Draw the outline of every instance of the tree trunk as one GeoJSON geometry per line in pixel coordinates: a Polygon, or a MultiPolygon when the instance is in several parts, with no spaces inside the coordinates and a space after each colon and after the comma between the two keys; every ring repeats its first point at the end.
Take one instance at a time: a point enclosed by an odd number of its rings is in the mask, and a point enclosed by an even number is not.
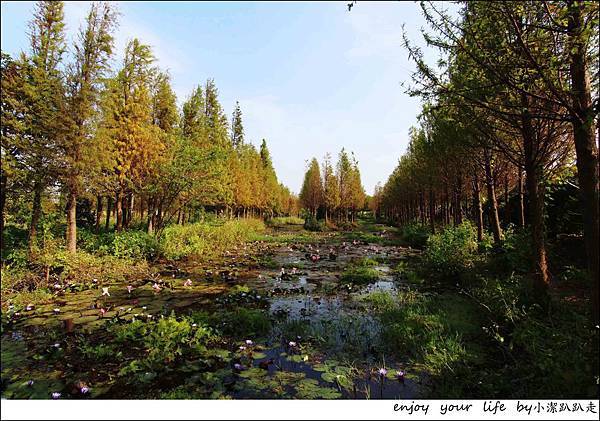
{"type": "Polygon", "coordinates": [[[476,174],[472,180],[473,188],[473,205],[474,213],[476,221],[477,229],[477,237],[479,242],[483,241],[483,211],[482,204],[480,198],[480,191],[479,180],[476,174]]]}
{"type": "Polygon", "coordinates": [[[122,231],[123,227],[123,195],[121,190],[118,191],[115,202],[116,207],[115,211],[116,215],[116,231],[118,232],[122,231]]]}
{"type": "Polygon", "coordinates": [[[69,253],[76,253],[76,244],[77,238],[76,229],[77,231],[76,222],[76,214],[77,194],[72,180],[70,180],[69,185],[66,208],[67,225],[66,230],[66,248],[69,253]]]}
{"type": "Polygon", "coordinates": [[[504,178],[504,215],[505,225],[507,226],[510,224],[511,220],[509,201],[509,187],[508,170],[505,171],[507,171],[504,178]]]}
{"type": "Polygon", "coordinates": [[[594,136],[594,112],[592,104],[589,68],[586,55],[586,46],[583,39],[584,23],[584,18],[581,12],[582,3],[569,2],[568,29],[570,60],[570,71],[572,90],[572,103],[573,115],[571,115],[577,159],[578,178],[583,205],[584,233],[589,275],[593,283],[592,292],[592,312],[594,324],[598,324],[599,318],[598,291],[598,285],[600,277],[599,266],[600,262],[599,189],[598,149],[596,147],[594,136]]]}
{"type": "Polygon", "coordinates": [[[526,183],[528,202],[529,200],[529,221],[534,257],[533,274],[534,286],[542,303],[545,304],[547,300],[547,293],[549,281],[544,233],[544,223],[543,219],[544,211],[544,202],[541,169],[535,160],[536,152],[534,148],[535,133],[532,124],[531,115],[529,114],[528,99],[526,95],[522,94],[523,111],[522,116],[522,129],[524,145],[526,183]]]}
{"type": "Polygon", "coordinates": [[[134,207],[135,197],[133,193],[132,192],[129,198],[129,208],[128,215],[127,226],[128,226],[132,223],[134,214],[134,207]]]}
{"type": "Polygon", "coordinates": [[[103,203],[102,204],[103,198],[101,195],[97,195],[96,219],[95,228],[95,233],[97,234],[99,233],[101,220],[103,203]]]}
{"type": "Polygon", "coordinates": [[[502,230],[501,230],[498,212],[498,207],[493,178],[493,171],[491,163],[491,154],[489,150],[485,148],[484,153],[484,159],[485,175],[488,199],[490,201],[489,212],[490,222],[493,234],[495,244],[499,245],[502,238],[502,230]]]}
{"type": "Polygon", "coordinates": [[[42,210],[41,207],[41,199],[43,188],[41,180],[36,180],[34,187],[34,195],[32,207],[32,213],[29,230],[28,237],[28,245],[29,253],[30,257],[31,257],[37,244],[37,226],[41,217],[42,210]]]}
{"type": "Polygon", "coordinates": [[[429,218],[431,234],[435,234],[435,196],[432,188],[430,186],[429,191],[429,218]]]}
{"type": "MultiPolygon", "coordinates": [[[[3,251],[4,249],[4,236],[5,208],[7,181],[7,175],[2,171],[1,179],[0,194],[0,250],[3,251]]],[[[2,265],[3,259],[0,258],[0,268],[2,265]]]]}
{"type": "Polygon", "coordinates": [[[107,196],[107,207],[105,223],[105,232],[108,232],[110,224],[110,220],[112,211],[112,198],[111,196],[107,196]]]}
{"type": "Polygon", "coordinates": [[[523,171],[519,166],[518,171],[518,186],[519,208],[519,226],[523,229],[525,226],[525,213],[524,192],[524,188],[523,171]]]}

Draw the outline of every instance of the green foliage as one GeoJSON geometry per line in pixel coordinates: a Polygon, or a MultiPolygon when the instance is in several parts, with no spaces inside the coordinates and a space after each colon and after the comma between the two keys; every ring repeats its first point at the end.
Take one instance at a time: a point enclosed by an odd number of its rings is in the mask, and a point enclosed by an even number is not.
{"type": "Polygon", "coordinates": [[[531,262],[533,258],[531,236],[529,230],[523,229],[509,229],[505,231],[504,238],[502,245],[500,258],[502,266],[510,271],[516,271],[520,273],[526,273],[530,271],[531,266],[531,262]]]}
{"type": "Polygon", "coordinates": [[[111,327],[111,332],[114,336],[117,343],[125,344],[130,343],[142,347],[145,351],[142,359],[132,361],[120,371],[121,376],[131,373],[139,373],[145,370],[152,372],[160,371],[177,360],[187,355],[197,355],[208,354],[206,345],[216,338],[213,331],[206,326],[198,323],[194,327],[192,319],[187,318],[177,319],[173,313],[168,317],[162,317],[155,321],[143,321],[138,319],[124,325],[116,325],[111,327]]]}
{"type": "Polygon", "coordinates": [[[366,284],[374,282],[378,280],[380,275],[377,270],[367,266],[348,266],[341,275],[340,280],[343,282],[358,284],[366,284]]]}
{"type": "Polygon", "coordinates": [[[305,221],[301,218],[292,216],[286,217],[276,217],[270,218],[264,223],[268,226],[273,227],[277,227],[294,226],[303,225],[305,221]]]}
{"type": "Polygon", "coordinates": [[[117,351],[117,347],[113,344],[109,344],[101,343],[96,345],[92,344],[89,340],[84,337],[78,339],[77,349],[81,356],[93,363],[110,361],[116,358],[122,358],[122,351],[117,351]]]}
{"type": "Polygon", "coordinates": [[[257,338],[268,334],[271,328],[271,322],[267,312],[262,310],[239,307],[230,312],[220,313],[215,314],[214,320],[219,322],[220,329],[224,334],[234,338],[244,338],[248,337],[257,338]]]}
{"type": "Polygon", "coordinates": [[[476,230],[470,222],[465,221],[461,225],[450,227],[446,227],[443,232],[430,236],[427,242],[427,247],[424,256],[424,262],[433,273],[439,276],[445,276],[451,278],[460,274],[464,271],[472,267],[477,257],[477,251],[478,247],[477,243],[476,230]]]}
{"type": "Polygon", "coordinates": [[[122,258],[142,259],[151,260],[155,258],[159,255],[159,244],[155,237],[140,230],[130,230],[121,232],[94,234],[86,230],[80,230],[79,241],[81,247],[85,250],[91,253],[96,252],[102,254],[106,254],[122,258]]]}
{"type": "Polygon", "coordinates": [[[400,232],[400,236],[403,241],[404,242],[412,247],[423,248],[427,243],[428,238],[430,234],[430,230],[428,226],[418,223],[412,223],[402,226],[400,232]]]}
{"type": "Polygon", "coordinates": [[[190,256],[208,258],[216,256],[241,242],[249,239],[264,230],[264,224],[261,220],[244,219],[227,221],[219,225],[208,224],[203,222],[185,225],[173,225],[165,228],[160,238],[160,245],[163,255],[170,259],[179,259],[190,256]]]}
{"type": "Polygon", "coordinates": [[[319,232],[325,231],[326,227],[324,221],[320,221],[315,217],[311,215],[307,215],[304,224],[304,229],[308,231],[319,232]]]}

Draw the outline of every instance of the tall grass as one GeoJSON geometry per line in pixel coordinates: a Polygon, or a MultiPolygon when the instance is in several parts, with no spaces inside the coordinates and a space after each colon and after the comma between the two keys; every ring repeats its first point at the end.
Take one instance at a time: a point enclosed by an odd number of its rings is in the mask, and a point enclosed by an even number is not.
{"type": "Polygon", "coordinates": [[[186,257],[214,257],[241,242],[248,240],[265,229],[264,223],[260,220],[254,219],[244,219],[240,220],[219,221],[215,223],[208,223],[202,222],[186,225],[175,225],[165,228],[159,240],[162,255],[167,258],[176,260],[186,257]]]}

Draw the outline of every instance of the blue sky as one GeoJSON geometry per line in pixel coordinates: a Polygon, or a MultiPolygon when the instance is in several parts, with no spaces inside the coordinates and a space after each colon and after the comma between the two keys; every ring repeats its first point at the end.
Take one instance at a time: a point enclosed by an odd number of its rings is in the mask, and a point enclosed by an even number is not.
{"type": "MultiPolygon", "coordinates": [[[[413,66],[402,46],[402,24],[411,38],[421,43],[420,28],[425,25],[417,3],[395,2],[380,3],[359,1],[349,13],[345,2],[217,2],[119,2],[120,25],[116,35],[117,52],[115,66],[120,61],[126,41],[135,37],[152,46],[161,68],[169,70],[180,102],[188,96],[194,86],[210,77],[215,79],[225,111],[230,115],[236,100],[240,101],[247,140],[257,145],[262,137],[267,139],[279,179],[295,192],[299,191],[307,163],[313,156],[320,160],[329,151],[335,158],[342,147],[354,152],[360,167],[364,186],[370,195],[377,181],[385,182],[407,145],[409,127],[415,124],[420,101],[405,94],[401,82],[409,80],[413,66]]],[[[32,2],[1,2],[1,50],[14,55],[29,47],[25,29],[33,7],[32,2]]],[[[89,6],[88,2],[64,2],[68,34],[72,37],[82,22],[89,6]]]]}

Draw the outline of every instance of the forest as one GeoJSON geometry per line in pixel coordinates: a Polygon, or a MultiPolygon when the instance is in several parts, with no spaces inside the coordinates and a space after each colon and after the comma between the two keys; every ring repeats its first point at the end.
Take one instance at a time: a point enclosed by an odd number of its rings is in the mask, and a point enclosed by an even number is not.
{"type": "MultiPolygon", "coordinates": [[[[266,138],[256,147],[244,132],[245,118],[239,101],[229,115],[220,101],[215,79],[201,80],[185,98],[177,99],[169,71],[160,69],[151,46],[133,37],[120,52],[115,48],[120,15],[113,2],[92,2],[74,40],[68,41],[63,1],[36,1],[26,32],[30,45],[19,56],[2,52],[1,63],[1,395],[7,399],[598,399],[599,365],[599,86],[599,6],[595,1],[456,1],[457,14],[448,12],[443,1],[415,4],[427,24],[420,40],[405,33],[397,49],[408,56],[415,69],[403,89],[421,104],[405,150],[392,173],[369,194],[363,184],[358,156],[347,148],[307,160],[298,194],[280,182],[266,138]],[[440,59],[432,64],[426,50],[438,51],[440,59]]],[[[345,13],[361,14],[361,2],[350,2],[345,13]]],[[[364,139],[377,150],[378,138],[364,139]]]]}

